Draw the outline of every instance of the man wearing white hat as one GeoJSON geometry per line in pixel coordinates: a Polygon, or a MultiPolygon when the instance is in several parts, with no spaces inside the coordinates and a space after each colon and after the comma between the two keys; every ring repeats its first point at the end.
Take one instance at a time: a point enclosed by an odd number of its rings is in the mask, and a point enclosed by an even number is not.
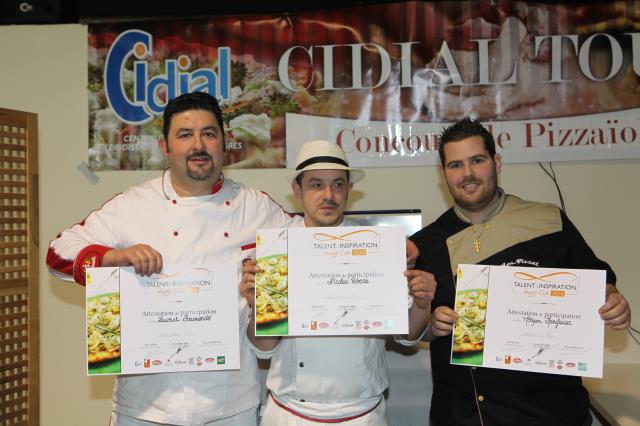
{"type": "MultiPolygon", "coordinates": [[[[271,358],[271,365],[267,379],[270,395],[263,413],[261,425],[274,426],[333,424],[378,426],[387,425],[383,393],[390,383],[386,361],[384,336],[350,337],[255,337],[251,323],[247,332],[259,358],[271,358]]],[[[295,169],[287,175],[296,198],[301,201],[304,211],[304,225],[308,227],[353,226],[343,215],[352,185],[364,177],[364,172],[350,167],[342,148],[328,141],[312,141],[301,145],[295,169]]],[[[401,343],[411,345],[419,340],[430,318],[430,305],[436,285],[432,275],[418,270],[405,271],[411,297],[409,305],[409,335],[401,343]]],[[[255,260],[244,264],[241,293],[253,304],[256,267],[255,260]]]]}

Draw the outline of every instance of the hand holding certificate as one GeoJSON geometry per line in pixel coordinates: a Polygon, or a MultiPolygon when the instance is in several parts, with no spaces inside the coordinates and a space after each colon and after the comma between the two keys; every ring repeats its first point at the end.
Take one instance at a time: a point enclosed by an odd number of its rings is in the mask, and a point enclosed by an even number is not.
{"type": "Polygon", "coordinates": [[[256,276],[256,335],[367,335],[376,334],[406,334],[408,330],[406,279],[403,274],[405,267],[405,239],[403,229],[398,227],[325,227],[321,228],[299,228],[259,230],[257,237],[257,263],[261,271],[256,276]]]}
{"type": "Polygon", "coordinates": [[[459,316],[454,327],[451,362],[457,364],[579,376],[602,377],[604,334],[604,325],[597,311],[605,299],[605,272],[592,270],[533,268],[478,265],[459,265],[457,281],[455,309],[459,316]]]}

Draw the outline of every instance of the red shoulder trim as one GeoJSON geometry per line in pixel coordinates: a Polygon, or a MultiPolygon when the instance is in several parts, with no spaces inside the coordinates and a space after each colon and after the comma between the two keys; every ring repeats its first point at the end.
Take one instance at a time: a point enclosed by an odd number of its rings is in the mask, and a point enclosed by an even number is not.
{"type": "Polygon", "coordinates": [[[255,243],[251,243],[244,245],[241,246],[241,250],[245,250],[252,249],[256,248],[256,243],[254,242],[255,243]]]}

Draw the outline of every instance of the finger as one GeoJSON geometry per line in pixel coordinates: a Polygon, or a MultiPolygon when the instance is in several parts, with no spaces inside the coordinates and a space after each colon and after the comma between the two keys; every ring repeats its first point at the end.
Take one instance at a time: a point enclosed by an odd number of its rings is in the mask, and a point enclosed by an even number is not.
{"type": "Polygon", "coordinates": [[[131,259],[130,263],[134,268],[135,272],[137,275],[144,276],[146,272],[146,265],[144,264],[143,259],[139,258],[135,258],[131,259]]]}
{"type": "Polygon", "coordinates": [[[136,257],[139,261],[141,268],[141,275],[149,276],[155,273],[159,273],[162,268],[162,255],[152,247],[146,244],[142,244],[131,247],[132,256],[136,257]]]}
{"type": "Polygon", "coordinates": [[[615,306],[621,303],[626,303],[626,299],[619,293],[611,293],[606,299],[605,303],[600,307],[599,312],[601,314],[605,312],[609,311],[615,306]]]}
{"type": "Polygon", "coordinates": [[[606,324],[610,326],[615,330],[619,330],[627,328],[630,324],[630,315],[628,311],[626,311],[621,315],[617,317],[605,321],[605,325],[606,324]]]}
{"type": "Polygon", "coordinates": [[[432,323],[436,324],[437,327],[440,328],[452,329],[455,322],[455,321],[444,320],[441,318],[432,317],[432,323]]]}
{"type": "Polygon", "coordinates": [[[608,321],[613,320],[619,317],[625,313],[626,311],[625,307],[620,305],[617,305],[612,308],[600,314],[601,319],[605,320],[605,322],[608,321]]]}
{"type": "Polygon", "coordinates": [[[151,253],[145,253],[146,258],[147,262],[147,274],[148,276],[152,275],[156,272],[157,268],[157,260],[155,256],[151,253]]]}
{"type": "Polygon", "coordinates": [[[626,321],[619,324],[614,324],[610,325],[613,330],[624,330],[629,326],[629,322],[626,321]]]}
{"type": "Polygon", "coordinates": [[[433,275],[425,271],[417,269],[409,269],[404,271],[404,275],[408,278],[410,279],[415,277],[422,276],[426,277],[431,275],[433,275]]]}
{"type": "Polygon", "coordinates": [[[157,260],[156,273],[161,273],[163,268],[163,260],[162,256],[158,251],[157,256],[157,260]]]}
{"type": "Polygon", "coordinates": [[[123,257],[128,260],[126,262],[133,266],[135,271],[137,275],[145,276],[147,271],[148,265],[148,261],[143,254],[141,246],[133,246],[123,251],[123,257]]]}
{"type": "Polygon", "coordinates": [[[415,293],[425,292],[428,293],[434,293],[434,289],[428,285],[418,285],[410,287],[410,291],[412,294],[415,293]]]}
{"type": "Polygon", "coordinates": [[[438,306],[434,311],[434,315],[439,318],[450,319],[454,321],[458,318],[458,314],[452,309],[446,306],[438,306]]]}
{"type": "Polygon", "coordinates": [[[429,299],[429,301],[431,301],[434,295],[434,293],[429,291],[418,291],[411,295],[415,298],[413,299],[429,299]]]}
{"type": "Polygon", "coordinates": [[[242,272],[245,273],[256,274],[261,271],[260,270],[256,265],[252,265],[248,263],[244,265],[242,265],[242,272]]]}
{"type": "Polygon", "coordinates": [[[629,327],[630,325],[630,316],[628,316],[628,317],[621,322],[622,323],[611,325],[612,329],[617,330],[623,330],[629,327]]]}
{"type": "Polygon", "coordinates": [[[255,283],[254,281],[250,279],[245,279],[243,276],[243,280],[241,282],[241,288],[248,288],[252,289],[255,288],[255,283]]]}
{"type": "Polygon", "coordinates": [[[432,315],[432,321],[434,321],[441,325],[439,326],[453,327],[457,319],[457,318],[448,315],[436,314],[434,312],[434,315],[432,315]]]}
{"type": "Polygon", "coordinates": [[[417,281],[412,281],[409,283],[409,287],[410,291],[424,291],[435,292],[436,286],[435,282],[431,281],[415,280],[417,281]]]}
{"type": "Polygon", "coordinates": [[[619,316],[629,311],[629,306],[627,301],[621,295],[615,294],[608,298],[607,302],[599,309],[600,317],[604,320],[608,320],[619,316]]]}
{"type": "Polygon", "coordinates": [[[256,277],[255,273],[248,272],[244,272],[242,275],[242,281],[245,282],[255,283],[255,277],[256,277]]]}
{"type": "Polygon", "coordinates": [[[414,299],[415,300],[428,300],[429,302],[432,300],[433,296],[433,294],[429,292],[425,292],[423,291],[412,294],[412,296],[414,299]]]}
{"type": "Polygon", "coordinates": [[[453,327],[448,326],[445,324],[441,324],[432,322],[431,325],[431,332],[434,336],[439,337],[448,335],[452,333],[453,327]]]}
{"type": "Polygon", "coordinates": [[[442,331],[446,331],[450,332],[453,328],[453,324],[446,323],[438,321],[433,321],[433,319],[431,323],[433,328],[435,328],[442,331]]]}
{"type": "Polygon", "coordinates": [[[412,281],[409,283],[409,287],[410,291],[418,291],[425,290],[429,289],[429,285],[427,282],[419,281],[412,281]]]}
{"type": "Polygon", "coordinates": [[[255,290],[253,286],[245,286],[245,288],[241,289],[241,293],[244,298],[252,305],[255,299],[255,290]]]}
{"type": "Polygon", "coordinates": [[[150,270],[152,274],[156,273],[156,274],[161,272],[162,270],[163,264],[162,257],[161,253],[156,250],[152,248],[150,248],[151,252],[150,255],[153,261],[153,265],[154,265],[152,269],[150,267],[150,270]]]}
{"type": "Polygon", "coordinates": [[[140,258],[141,264],[143,271],[143,275],[148,276],[152,275],[156,269],[156,261],[155,250],[154,250],[147,246],[145,246],[137,253],[140,258]]]}

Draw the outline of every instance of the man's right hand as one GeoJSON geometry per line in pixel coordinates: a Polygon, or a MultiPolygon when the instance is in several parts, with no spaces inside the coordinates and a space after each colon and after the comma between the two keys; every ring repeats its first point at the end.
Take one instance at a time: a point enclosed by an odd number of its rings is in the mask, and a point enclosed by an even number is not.
{"type": "Polygon", "coordinates": [[[458,315],[455,311],[447,306],[439,306],[433,311],[430,326],[430,332],[433,337],[440,337],[449,335],[453,332],[453,327],[458,315]]]}
{"type": "Polygon", "coordinates": [[[161,272],[163,265],[162,255],[150,246],[145,244],[139,244],[123,249],[113,249],[106,252],[103,257],[101,266],[133,266],[137,275],[148,276],[161,272]]]}

